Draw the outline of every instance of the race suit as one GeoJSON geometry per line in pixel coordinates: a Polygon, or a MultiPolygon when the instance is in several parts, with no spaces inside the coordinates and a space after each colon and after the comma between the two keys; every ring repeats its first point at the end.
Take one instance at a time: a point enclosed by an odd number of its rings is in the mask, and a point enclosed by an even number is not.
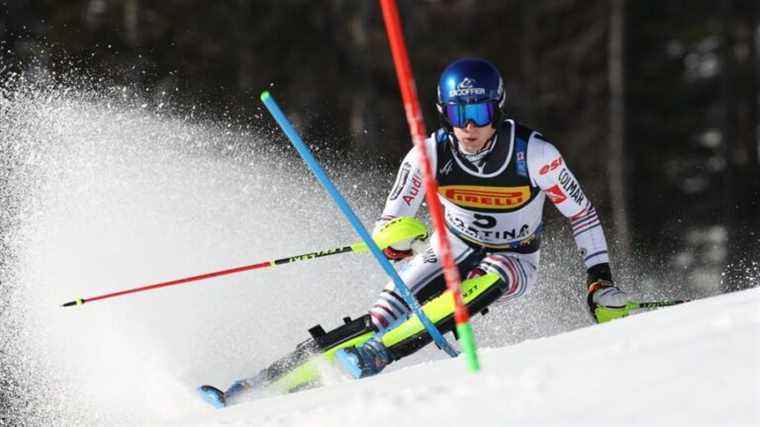
{"type": "MultiPolygon", "coordinates": [[[[477,272],[492,272],[498,274],[502,282],[501,300],[517,298],[536,282],[539,263],[544,200],[548,198],[564,216],[570,219],[574,238],[587,270],[603,264],[608,272],[608,254],[606,241],[597,213],[557,149],[537,132],[507,118],[498,126],[493,140],[487,144],[486,150],[474,157],[460,153],[454,134],[440,128],[425,141],[425,147],[439,186],[438,197],[443,206],[448,237],[451,243],[452,255],[463,276],[477,272]]],[[[418,150],[414,148],[405,156],[382,213],[382,219],[404,216],[414,216],[424,200],[425,192],[418,150]]],[[[432,245],[412,258],[399,274],[419,302],[423,303],[445,290],[445,282],[436,249],[432,245]]],[[[376,329],[382,334],[409,317],[411,310],[390,282],[369,312],[376,329]]]]}

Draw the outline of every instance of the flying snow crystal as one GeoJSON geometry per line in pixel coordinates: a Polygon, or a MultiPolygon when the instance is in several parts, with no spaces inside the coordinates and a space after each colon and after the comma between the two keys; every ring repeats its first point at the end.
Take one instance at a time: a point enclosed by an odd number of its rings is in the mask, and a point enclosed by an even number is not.
{"type": "MultiPolygon", "coordinates": [[[[323,248],[357,240],[324,196],[317,191],[299,161],[255,136],[257,128],[235,132],[224,123],[185,120],[181,108],[172,110],[165,100],[160,113],[129,87],[112,88],[84,77],[61,83],[17,78],[2,85],[0,116],[3,251],[1,328],[2,332],[2,412],[12,419],[47,424],[156,422],[195,410],[194,386],[204,381],[226,382],[251,372],[288,351],[306,336],[306,329],[316,322],[337,322],[344,314],[357,312],[369,304],[378,287],[354,285],[361,282],[383,283],[383,278],[368,258],[357,256],[280,268],[276,273],[242,274],[193,286],[137,295],[92,306],[64,309],[59,305],[66,300],[323,248]]],[[[351,190],[358,208],[367,218],[379,208],[376,199],[351,190]]],[[[363,177],[343,177],[343,186],[363,177]]]]}

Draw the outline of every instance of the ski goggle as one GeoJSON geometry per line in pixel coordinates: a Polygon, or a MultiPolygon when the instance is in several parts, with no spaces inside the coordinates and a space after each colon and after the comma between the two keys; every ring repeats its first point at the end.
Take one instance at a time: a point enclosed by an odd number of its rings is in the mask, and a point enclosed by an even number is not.
{"type": "Polygon", "coordinates": [[[452,126],[462,128],[466,127],[468,122],[473,122],[474,126],[481,127],[485,126],[495,121],[497,110],[496,102],[483,102],[485,103],[463,104],[446,104],[444,108],[447,118],[452,126]]]}

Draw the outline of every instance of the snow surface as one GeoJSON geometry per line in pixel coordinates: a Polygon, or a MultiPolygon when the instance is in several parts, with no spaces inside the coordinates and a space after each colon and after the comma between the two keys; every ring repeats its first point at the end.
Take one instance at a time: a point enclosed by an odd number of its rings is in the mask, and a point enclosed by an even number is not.
{"type": "MultiPolygon", "coordinates": [[[[0,423],[40,425],[147,425],[223,424],[301,426],[588,424],[760,424],[760,349],[760,288],[703,300],[591,328],[584,301],[582,265],[567,230],[550,229],[542,252],[541,283],[519,300],[493,306],[489,315],[473,319],[483,365],[482,373],[470,375],[461,360],[452,360],[430,346],[391,367],[379,377],[353,382],[334,374],[326,387],[299,393],[252,401],[217,412],[195,396],[194,388],[203,383],[223,386],[257,371],[292,350],[314,323],[333,329],[343,316],[366,313],[386,279],[369,256],[342,255],[92,303],[82,307],[60,308],[62,302],[152,283],[356,242],[356,237],[298,158],[272,150],[272,140],[256,121],[253,130],[162,111],[163,99],[144,100],[128,88],[89,91],[23,83],[0,95],[0,134],[4,207],[1,218],[9,253],[3,255],[0,333],[0,423]]],[[[368,226],[380,210],[393,175],[366,167],[347,171],[337,162],[328,172],[368,226]]],[[[685,291],[665,287],[635,276],[616,275],[625,290],[647,297],[692,298],[685,291]]],[[[615,259],[616,272],[630,266],[615,259]]]]}
{"type": "Polygon", "coordinates": [[[422,364],[360,381],[349,381],[290,395],[247,402],[221,410],[207,410],[202,417],[194,416],[185,420],[211,424],[221,423],[281,426],[323,425],[327,426],[450,425],[515,425],[543,423],[565,425],[612,424],[671,425],[713,424],[722,425],[741,424],[760,425],[760,288],[701,300],[547,338],[537,339],[506,347],[481,350],[482,372],[475,374],[468,373],[462,360],[454,359],[422,364]]]}

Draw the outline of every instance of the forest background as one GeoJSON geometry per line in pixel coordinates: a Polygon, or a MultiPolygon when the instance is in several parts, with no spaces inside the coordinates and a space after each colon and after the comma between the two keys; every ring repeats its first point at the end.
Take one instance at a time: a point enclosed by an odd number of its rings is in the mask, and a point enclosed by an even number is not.
{"type": "MultiPolygon", "coordinates": [[[[663,278],[706,295],[755,286],[760,278],[760,154],[759,150],[760,4],[755,0],[619,0],[398,1],[425,119],[430,131],[439,124],[434,107],[436,79],[447,63],[462,56],[487,57],[501,69],[506,81],[508,115],[540,131],[560,149],[600,211],[617,259],[633,259],[641,270],[661,272],[663,278]]],[[[310,143],[347,157],[363,156],[384,165],[390,174],[411,146],[378,2],[346,0],[272,0],[211,2],[198,0],[35,0],[0,2],[0,77],[33,70],[64,76],[71,68],[143,91],[148,100],[197,107],[207,116],[229,122],[268,122],[257,99],[260,91],[271,87],[310,143]]]]}

